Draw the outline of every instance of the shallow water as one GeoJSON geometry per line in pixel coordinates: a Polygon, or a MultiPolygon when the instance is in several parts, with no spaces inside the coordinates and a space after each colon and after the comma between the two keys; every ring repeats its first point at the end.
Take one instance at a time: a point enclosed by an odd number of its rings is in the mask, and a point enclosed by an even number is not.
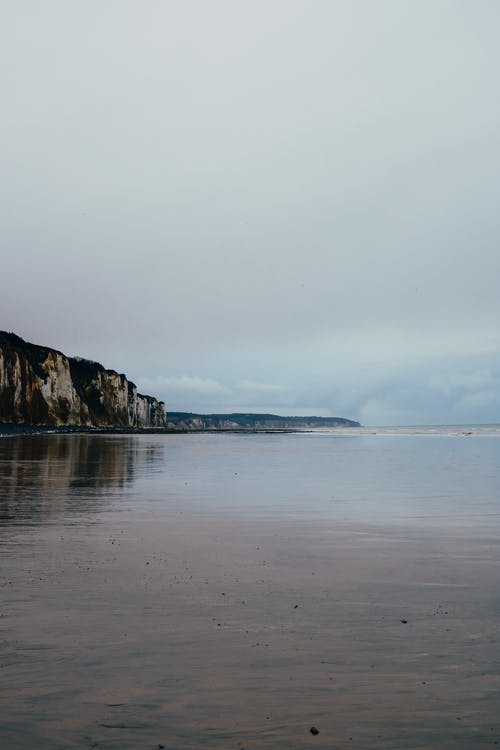
{"type": "Polygon", "coordinates": [[[169,435],[119,436],[55,435],[0,438],[0,747],[4,750],[87,748],[247,748],[480,748],[500,742],[500,601],[498,591],[500,548],[500,435],[490,432],[428,434],[315,433],[290,435],[169,435]]]}

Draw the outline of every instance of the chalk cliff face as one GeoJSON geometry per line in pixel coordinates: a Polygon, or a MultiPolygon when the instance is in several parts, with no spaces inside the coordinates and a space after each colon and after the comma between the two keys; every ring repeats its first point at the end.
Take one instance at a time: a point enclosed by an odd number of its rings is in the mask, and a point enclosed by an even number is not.
{"type": "Polygon", "coordinates": [[[26,342],[13,333],[0,332],[0,423],[102,426],[166,427],[166,416],[163,403],[152,397],[139,394],[135,385],[122,374],[106,369],[99,363],[77,358],[70,358],[56,350],[26,342]]]}

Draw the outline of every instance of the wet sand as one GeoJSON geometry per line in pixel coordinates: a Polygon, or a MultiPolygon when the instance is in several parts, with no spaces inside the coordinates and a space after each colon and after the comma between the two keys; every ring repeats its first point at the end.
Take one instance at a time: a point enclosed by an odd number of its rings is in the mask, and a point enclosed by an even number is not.
{"type": "MultiPolygon", "coordinates": [[[[209,503],[171,456],[164,438],[118,438],[96,445],[97,437],[55,436],[50,443],[0,449],[3,520],[1,530],[0,622],[1,746],[4,750],[78,748],[259,748],[482,748],[500,742],[500,641],[498,579],[500,549],[496,529],[487,524],[363,523],[333,516],[318,518],[266,506],[246,514],[209,503]],[[23,477],[7,486],[14,469],[23,477]]],[[[193,472],[205,477],[192,454],[193,472]]],[[[237,488],[240,475],[232,471],[231,486],[237,488]]]]}

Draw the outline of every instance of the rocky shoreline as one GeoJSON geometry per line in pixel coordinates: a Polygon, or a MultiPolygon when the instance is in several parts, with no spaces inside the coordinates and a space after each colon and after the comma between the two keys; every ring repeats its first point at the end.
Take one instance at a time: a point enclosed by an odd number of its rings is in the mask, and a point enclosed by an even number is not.
{"type": "Polygon", "coordinates": [[[212,433],[251,434],[287,434],[309,432],[314,430],[300,429],[255,429],[236,428],[180,429],[165,427],[138,427],[108,426],[104,427],[69,425],[60,426],[48,425],[30,425],[5,423],[0,425],[0,437],[24,435],[29,436],[53,434],[94,434],[98,435],[113,434],[119,435],[136,434],[199,434],[212,433]]]}

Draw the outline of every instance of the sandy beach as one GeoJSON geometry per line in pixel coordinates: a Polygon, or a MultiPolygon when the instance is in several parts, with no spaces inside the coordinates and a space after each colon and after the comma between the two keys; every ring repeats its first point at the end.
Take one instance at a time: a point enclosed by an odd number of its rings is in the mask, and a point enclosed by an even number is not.
{"type": "MultiPolygon", "coordinates": [[[[270,502],[244,512],[237,497],[241,485],[263,491],[258,477],[243,464],[237,437],[227,438],[222,452],[220,438],[186,438],[199,443],[183,448],[192,464],[191,474],[165,438],[91,438],[84,436],[53,436],[57,443],[27,443],[9,456],[3,441],[0,462],[5,477],[7,458],[17,469],[16,502],[2,483],[0,657],[3,715],[0,738],[4,749],[45,748],[245,748],[474,748],[493,746],[499,740],[498,703],[500,684],[498,606],[497,596],[499,551],[497,534],[483,521],[472,524],[362,523],[333,512],[320,518],[313,502],[309,519],[295,504],[283,509],[270,502]],[[219,471],[227,476],[219,485],[227,504],[213,502],[212,492],[219,471]],[[24,499],[25,516],[20,515],[19,489],[24,486],[24,499]],[[202,464],[208,454],[211,466],[209,474],[202,464]],[[61,469],[70,466],[66,480],[61,469]]],[[[288,436],[267,438],[275,451],[288,436]]],[[[274,469],[284,468],[281,454],[275,453],[274,469]]]]}

